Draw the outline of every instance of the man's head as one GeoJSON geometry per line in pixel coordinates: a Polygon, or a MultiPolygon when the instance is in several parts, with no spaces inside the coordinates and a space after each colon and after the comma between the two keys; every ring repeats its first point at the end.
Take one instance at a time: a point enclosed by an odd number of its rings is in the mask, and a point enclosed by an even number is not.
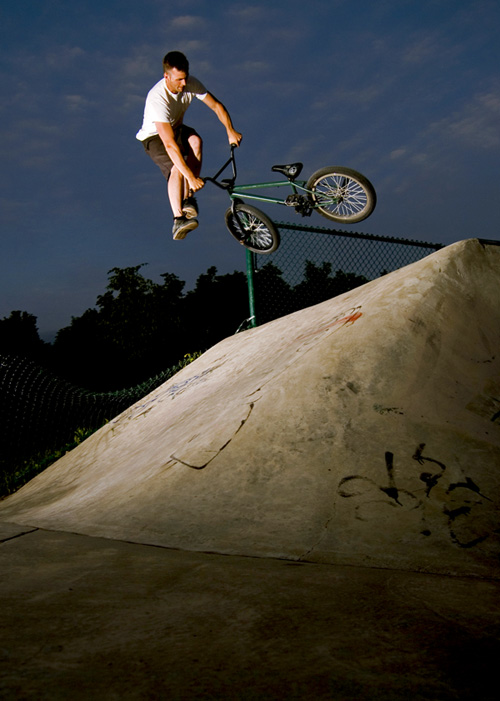
{"type": "Polygon", "coordinates": [[[185,55],[177,51],[172,51],[165,55],[163,62],[164,75],[167,87],[173,94],[181,93],[184,89],[189,73],[189,63],[185,55]]]}

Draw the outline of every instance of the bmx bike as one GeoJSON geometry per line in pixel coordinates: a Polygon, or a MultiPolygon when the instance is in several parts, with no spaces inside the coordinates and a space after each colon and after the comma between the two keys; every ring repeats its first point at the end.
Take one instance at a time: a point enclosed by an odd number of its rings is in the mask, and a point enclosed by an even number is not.
{"type": "Polygon", "coordinates": [[[237,173],[235,157],[235,145],[231,145],[229,158],[214,176],[202,178],[206,182],[211,182],[218,187],[227,191],[232,201],[230,208],[225,212],[225,223],[232,236],[247,249],[255,253],[266,254],[274,252],[280,244],[280,235],[275,225],[265,213],[253,206],[243,202],[242,198],[292,207],[301,216],[310,216],[314,210],[331,221],[347,224],[360,222],[365,219],[374,211],[376,204],[376,193],[371,183],[365,176],[349,168],[337,166],[325,167],[314,172],[307,181],[297,180],[304,165],[299,162],[282,165],[273,165],[271,170],[285,176],[286,180],[240,185],[236,185],[237,173]],[[260,194],[251,194],[257,190],[277,187],[288,187],[291,192],[283,199],[260,194]],[[231,165],[232,177],[219,179],[221,175],[231,165]]]}

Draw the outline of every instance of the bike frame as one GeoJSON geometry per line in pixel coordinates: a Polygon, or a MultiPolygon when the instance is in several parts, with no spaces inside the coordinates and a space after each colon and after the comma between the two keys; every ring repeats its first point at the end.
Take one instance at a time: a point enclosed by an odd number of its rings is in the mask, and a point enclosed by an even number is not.
{"type": "Polygon", "coordinates": [[[286,205],[286,201],[282,199],[261,194],[259,195],[251,194],[247,193],[248,190],[269,188],[274,187],[282,187],[286,186],[290,188],[293,194],[298,194],[298,189],[305,193],[312,194],[305,186],[307,181],[287,181],[278,181],[250,184],[234,186],[230,194],[231,198],[242,197],[246,199],[250,199],[268,203],[286,205]]]}
{"type": "MultiPolygon", "coordinates": [[[[291,189],[292,194],[308,194],[314,194],[306,188],[306,180],[286,180],[238,185],[235,184],[237,176],[237,172],[234,152],[235,146],[231,145],[231,156],[213,177],[205,177],[204,180],[211,182],[220,188],[226,190],[233,201],[242,198],[249,200],[254,200],[267,203],[289,206],[286,200],[261,194],[251,194],[247,191],[252,190],[280,187],[287,187],[291,189]],[[233,174],[232,178],[217,180],[219,177],[229,165],[231,165],[233,174]]],[[[336,203],[337,199],[332,197],[332,203],[336,203]]],[[[314,209],[315,205],[311,203],[311,208],[314,209]]]]}

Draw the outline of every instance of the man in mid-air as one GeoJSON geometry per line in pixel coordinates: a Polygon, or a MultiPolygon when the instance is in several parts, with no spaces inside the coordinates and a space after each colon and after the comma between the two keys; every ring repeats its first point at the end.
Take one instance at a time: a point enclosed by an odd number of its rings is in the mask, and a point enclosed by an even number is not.
{"type": "Polygon", "coordinates": [[[176,51],[166,53],[163,63],[164,76],[147,94],[142,127],[135,137],[142,142],[147,153],[158,166],[168,182],[168,194],[174,217],[173,238],[177,240],[185,238],[188,232],[198,227],[198,206],[193,194],[204,186],[204,182],[200,177],[202,157],[202,139],[193,128],[183,124],[183,116],[195,96],[213,110],[226,129],[229,143],[239,145],[243,136],[234,129],[230,116],[223,104],[207,91],[201,82],[189,74],[189,63],[183,53],[176,51]]]}

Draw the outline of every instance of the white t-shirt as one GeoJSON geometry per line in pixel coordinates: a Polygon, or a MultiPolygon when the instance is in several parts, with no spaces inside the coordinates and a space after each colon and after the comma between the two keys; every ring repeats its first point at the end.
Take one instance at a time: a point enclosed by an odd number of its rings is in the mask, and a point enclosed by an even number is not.
{"type": "Polygon", "coordinates": [[[207,91],[203,84],[193,76],[189,75],[183,92],[176,94],[171,93],[166,86],[164,77],[149,91],[146,100],[142,127],[136,135],[137,139],[141,141],[158,134],[155,122],[163,122],[170,123],[174,130],[182,124],[184,114],[195,96],[201,100],[207,95],[207,91]]]}

